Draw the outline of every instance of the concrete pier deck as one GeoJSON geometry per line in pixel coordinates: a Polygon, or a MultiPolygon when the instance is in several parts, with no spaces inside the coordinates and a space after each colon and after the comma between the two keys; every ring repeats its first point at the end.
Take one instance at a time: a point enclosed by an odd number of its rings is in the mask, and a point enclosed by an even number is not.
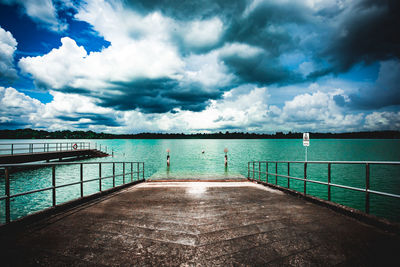
{"type": "Polygon", "coordinates": [[[250,182],[146,182],[80,206],[30,225],[23,230],[11,230],[1,236],[0,260],[2,266],[138,266],[256,266],[260,265],[329,266],[333,265],[346,266],[398,266],[400,246],[400,239],[398,235],[386,232],[302,199],[250,182]]]}

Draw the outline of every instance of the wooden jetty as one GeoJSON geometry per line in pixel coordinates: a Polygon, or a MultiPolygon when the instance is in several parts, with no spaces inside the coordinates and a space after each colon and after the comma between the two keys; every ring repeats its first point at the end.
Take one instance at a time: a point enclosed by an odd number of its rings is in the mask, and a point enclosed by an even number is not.
{"type": "MultiPolygon", "coordinates": [[[[95,147],[91,146],[90,142],[79,142],[51,143],[0,143],[0,164],[6,164],[23,163],[43,161],[58,160],[60,161],[64,159],[72,160],[80,158],[103,157],[109,156],[108,151],[103,152],[100,145],[98,150],[97,147],[97,143],[95,147]]],[[[107,148],[103,146],[103,148],[107,148]]]]}
{"type": "Polygon", "coordinates": [[[21,153],[10,155],[0,155],[0,164],[5,164],[22,163],[42,161],[58,160],[69,159],[76,159],[86,157],[84,158],[93,157],[105,157],[110,155],[97,149],[80,149],[78,150],[52,151],[48,152],[21,153]]]}
{"type": "Polygon", "coordinates": [[[170,182],[148,182],[140,183],[69,209],[26,225],[8,229],[1,233],[0,257],[2,266],[182,266],[284,266],[288,265],[301,266],[325,266],[329,265],[352,266],[386,266],[398,264],[398,253],[400,249],[400,238],[398,234],[385,231],[306,200],[250,181],[240,182],[170,182]]]}

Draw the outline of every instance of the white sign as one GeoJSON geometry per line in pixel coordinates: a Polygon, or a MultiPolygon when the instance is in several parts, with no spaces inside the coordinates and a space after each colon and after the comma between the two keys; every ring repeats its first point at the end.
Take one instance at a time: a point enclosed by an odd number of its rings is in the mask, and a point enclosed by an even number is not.
{"type": "Polygon", "coordinates": [[[309,133],[303,133],[303,146],[304,146],[308,147],[310,144],[309,133]]]}

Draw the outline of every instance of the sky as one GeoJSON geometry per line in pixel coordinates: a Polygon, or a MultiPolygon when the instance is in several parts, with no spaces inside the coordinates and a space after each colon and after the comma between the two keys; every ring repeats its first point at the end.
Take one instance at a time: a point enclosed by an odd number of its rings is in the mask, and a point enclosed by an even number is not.
{"type": "Polygon", "coordinates": [[[400,130],[400,5],[398,0],[212,0],[194,1],[172,0],[0,0],[0,129],[79,130],[113,133],[132,133],[149,132],[184,133],[237,131],[262,133],[285,132],[337,132],[391,130],[400,130]]]}

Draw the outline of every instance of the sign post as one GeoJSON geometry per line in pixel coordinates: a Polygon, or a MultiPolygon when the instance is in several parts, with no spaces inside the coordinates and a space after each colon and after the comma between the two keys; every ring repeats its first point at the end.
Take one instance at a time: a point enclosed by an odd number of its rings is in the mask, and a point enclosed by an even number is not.
{"type": "Polygon", "coordinates": [[[307,149],[310,144],[309,133],[303,133],[303,145],[305,148],[305,161],[307,161],[307,149]]]}

